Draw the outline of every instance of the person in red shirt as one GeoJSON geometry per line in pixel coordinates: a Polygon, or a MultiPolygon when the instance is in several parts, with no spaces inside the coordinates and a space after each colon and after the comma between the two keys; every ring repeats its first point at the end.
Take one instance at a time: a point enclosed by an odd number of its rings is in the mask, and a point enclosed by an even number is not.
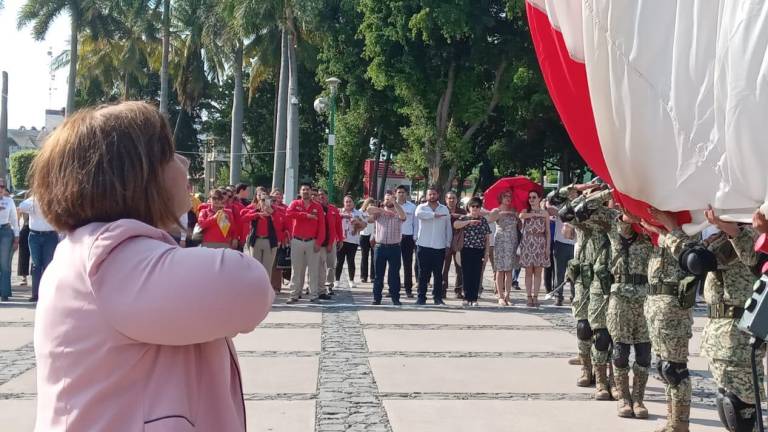
{"type": "Polygon", "coordinates": [[[224,193],[220,190],[212,190],[210,194],[208,206],[202,206],[198,218],[198,222],[203,234],[202,246],[212,248],[231,248],[231,238],[234,227],[232,224],[234,218],[231,210],[225,208],[225,198],[224,193]]]}
{"type": "Polygon", "coordinates": [[[316,201],[321,204],[326,216],[325,220],[326,224],[325,238],[322,245],[324,247],[319,252],[318,278],[326,289],[329,295],[333,295],[333,291],[335,279],[336,256],[337,246],[341,245],[344,239],[343,237],[342,220],[338,208],[328,202],[327,192],[319,187],[316,194],[316,201]]]}
{"type": "Polygon", "coordinates": [[[275,258],[278,245],[284,241],[284,214],[272,207],[270,198],[264,188],[258,188],[256,200],[241,211],[240,222],[250,228],[245,242],[252,257],[256,259],[263,264],[265,268],[271,271],[275,258]]]}
{"type": "Polygon", "coordinates": [[[245,207],[236,196],[233,187],[228,187],[224,189],[226,196],[226,208],[230,209],[233,214],[234,219],[233,223],[234,227],[234,231],[232,236],[232,248],[233,248],[242,252],[247,232],[244,232],[243,224],[240,220],[240,213],[245,207]]]}
{"type": "MultiPolygon", "coordinates": [[[[283,202],[283,194],[280,189],[274,188],[271,193],[272,203],[272,207],[277,211],[281,213],[283,217],[283,240],[279,246],[273,266],[271,276],[271,283],[274,291],[280,293],[284,277],[284,269],[275,267],[281,256],[289,255],[290,251],[288,247],[290,245],[292,224],[286,216],[287,207],[283,202]]],[[[290,272],[285,271],[286,279],[290,279],[290,272]]]]}
{"type": "Polygon", "coordinates": [[[300,190],[300,199],[295,200],[289,205],[286,214],[289,219],[291,238],[291,260],[292,266],[291,289],[291,297],[287,303],[291,304],[297,302],[304,284],[306,274],[309,269],[310,301],[315,302],[319,299],[327,300],[331,297],[324,293],[319,294],[321,284],[318,277],[319,253],[325,238],[325,216],[322,206],[311,199],[311,185],[302,183],[300,190]]]}

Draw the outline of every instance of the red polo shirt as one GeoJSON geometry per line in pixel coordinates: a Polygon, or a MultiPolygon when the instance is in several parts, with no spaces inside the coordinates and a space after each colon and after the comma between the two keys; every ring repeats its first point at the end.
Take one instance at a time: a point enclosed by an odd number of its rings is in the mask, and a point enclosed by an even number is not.
{"type": "Polygon", "coordinates": [[[220,243],[230,243],[233,238],[236,238],[235,226],[232,222],[234,217],[230,209],[227,208],[221,209],[227,216],[230,222],[230,228],[226,237],[219,227],[216,218],[216,212],[209,207],[205,207],[200,212],[198,219],[198,224],[202,230],[203,236],[203,242],[220,243]]]}
{"type": "Polygon", "coordinates": [[[242,210],[240,219],[243,224],[248,227],[248,231],[249,233],[252,220],[258,219],[256,230],[256,237],[269,237],[268,224],[268,220],[271,218],[275,231],[276,237],[278,242],[282,242],[285,238],[284,215],[282,211],[273,207],[274,211],[271,215],[268,215],[264,212],[258,211],[253,203],[242,210]]]}
{"type": "Polygon", "coordinates": [[[319,203],[312,201],[307,206],[301,199],[297,199],[290,204],[287,210],[287,216],[290,220],[289,223],[291,236],[303,239],[311,238],[314,239],[317,245],[321,246],[324,241],[326,228],[324,211],[322,207],[319,203]],[[311,213],[317,219],[311,219],[308,217],[311,213]]]}
{"type": "Polygon", "coordinates": [[[344,239],[341,216],[339,210],[333,205],[328,204],[328,210],[326,216],[326,222],[327,232],[329,243],[342,242],[344,239]]]}

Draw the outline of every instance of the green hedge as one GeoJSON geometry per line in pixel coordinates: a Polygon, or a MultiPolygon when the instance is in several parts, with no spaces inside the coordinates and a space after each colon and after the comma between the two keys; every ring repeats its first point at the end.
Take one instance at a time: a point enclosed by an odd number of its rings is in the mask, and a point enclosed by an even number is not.
{"type": "Polygon", "coordinates": [[[31,165],[34,158],[38,152],[37,150],[25,150],[17,152],[10,156],[10,172],[14,189],[17,191],[29,188],[28,176],[31,165]]]}

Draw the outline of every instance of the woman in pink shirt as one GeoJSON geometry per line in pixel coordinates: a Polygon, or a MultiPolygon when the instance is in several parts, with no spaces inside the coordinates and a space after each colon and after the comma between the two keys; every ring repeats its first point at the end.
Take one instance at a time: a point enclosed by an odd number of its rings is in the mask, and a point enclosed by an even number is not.
{"type": "Polygon", "coordinates": [[[188,161],[175,153],[166,119],[151,104],[129,102],[87,109],[75,113],[54,131],[33,163],[31,184],[45,218],[59,231],[66,233],[41,281],[34,336],[38,397],[36,431],[245,431],[245,414],[237,355],[230,337],[252,331],[270,310],[274,295],[263,266],[251,258],[231,249],[180,248],[163,229],[178,224],[179,216],[188,210],[189,200],[186,190],[188,161]]]}

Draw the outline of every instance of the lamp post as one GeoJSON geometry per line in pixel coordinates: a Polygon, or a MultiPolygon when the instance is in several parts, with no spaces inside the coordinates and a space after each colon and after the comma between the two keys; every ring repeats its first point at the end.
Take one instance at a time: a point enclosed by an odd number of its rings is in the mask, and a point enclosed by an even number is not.
{"type": "Polygon", "coordinates": [[[341,81],[338,78],[333,77],[326,79],[330,92],[330,101],[327,98],[321,97],[315,100],[314,105],[315,110],[319,113],[323,113],[330,107],[329,123],[328,146],[328,173],[327,186],[329,201],[334,203],[334,150],[336,137],[335,132],[336,99],[338,86],[341,81]]]}

